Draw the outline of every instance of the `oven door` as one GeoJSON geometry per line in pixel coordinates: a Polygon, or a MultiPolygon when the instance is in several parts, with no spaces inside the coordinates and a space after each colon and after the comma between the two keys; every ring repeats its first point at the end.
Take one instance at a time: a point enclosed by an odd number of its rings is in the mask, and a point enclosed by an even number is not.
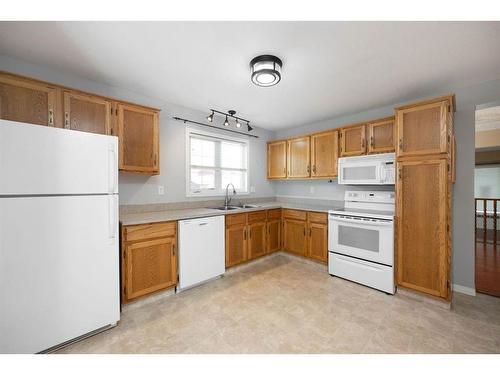
{"type": "Polygon", "coordinates": [[[339,163],[338,180],[338,184],[361,185],[374,185],[383,184],[382,177],[382,164],[379,162],[361,162],[348,161],[339,163]]]}
{"type": "Polygon", "coordinates": [[[394,220],[388,220],[357,217],[329,214],[329,251],[336,253],[341,254],[392,266],[394,259],[394,220]]]}

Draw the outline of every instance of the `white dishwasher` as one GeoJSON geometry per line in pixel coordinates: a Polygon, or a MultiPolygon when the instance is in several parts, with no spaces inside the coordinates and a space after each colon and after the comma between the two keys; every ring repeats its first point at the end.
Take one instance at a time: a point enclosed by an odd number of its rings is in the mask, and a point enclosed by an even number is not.
{"type": "Polygon", "coordinates": [[[225,226],[224,215],[197,219],[181,220],[178,222],[179,234],[179,250],[178,254],[179,266],[179,282],[177,287],[177,291],[181,291],[199,284],[219,276],[225,273],[225,226]]]}

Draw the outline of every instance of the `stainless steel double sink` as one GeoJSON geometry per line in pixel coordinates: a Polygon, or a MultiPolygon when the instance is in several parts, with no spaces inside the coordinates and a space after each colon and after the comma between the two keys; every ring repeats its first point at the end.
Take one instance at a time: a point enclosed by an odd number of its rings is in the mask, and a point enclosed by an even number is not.
{"type": "Polygon", "coordinates": [[[210,207],[213,209],[224,211],[236,210],[241,209],[253,208],[257,208],[261,207],[257,205],[243,204],[241,205],[230,205],[226,206],[210,207]]]}

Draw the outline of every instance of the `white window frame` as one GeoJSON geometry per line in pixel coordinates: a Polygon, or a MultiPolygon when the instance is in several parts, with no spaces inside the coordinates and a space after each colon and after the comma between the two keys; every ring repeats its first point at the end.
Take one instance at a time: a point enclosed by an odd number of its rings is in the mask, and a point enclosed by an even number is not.
{"type": "MultiPolygon", "coordinates": [[[[247,174],[245,190],[235,189],[238,195],[249,195],[250,177],[250,144],[248,139],[228,136],[217,132],[209,132],[190,127],[186,127],[186,164],[185,173],[186,197],[204,197],[225,196],[225,187],[221,186],[219,191],[217,188],[217,184],[220,183],[221,169],[232,169],[228,168],[215,167],[216,174],[216,189],[212,190],[201,190],[198,192],[191,191],[191,149],[190,140],[192,134],[221,139],[226,141],[242,143],[246,145],[246,162],[247,166],[246,171],[247,174]]],[[[233,169],[237,171],[242,169],[233,169]]]]}

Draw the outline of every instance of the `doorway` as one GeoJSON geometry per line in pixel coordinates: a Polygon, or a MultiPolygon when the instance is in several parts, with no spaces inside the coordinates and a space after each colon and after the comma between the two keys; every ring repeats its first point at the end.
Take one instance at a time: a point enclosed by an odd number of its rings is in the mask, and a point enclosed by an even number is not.
{"type": "Polygon", "coordinates": [[[500,102],[477,106],[475,116],[475,167],[474,182],[475,204],[475,275],[476,291],[500,297],[500,227],[499,223],[500,209],[500,102]]]}

